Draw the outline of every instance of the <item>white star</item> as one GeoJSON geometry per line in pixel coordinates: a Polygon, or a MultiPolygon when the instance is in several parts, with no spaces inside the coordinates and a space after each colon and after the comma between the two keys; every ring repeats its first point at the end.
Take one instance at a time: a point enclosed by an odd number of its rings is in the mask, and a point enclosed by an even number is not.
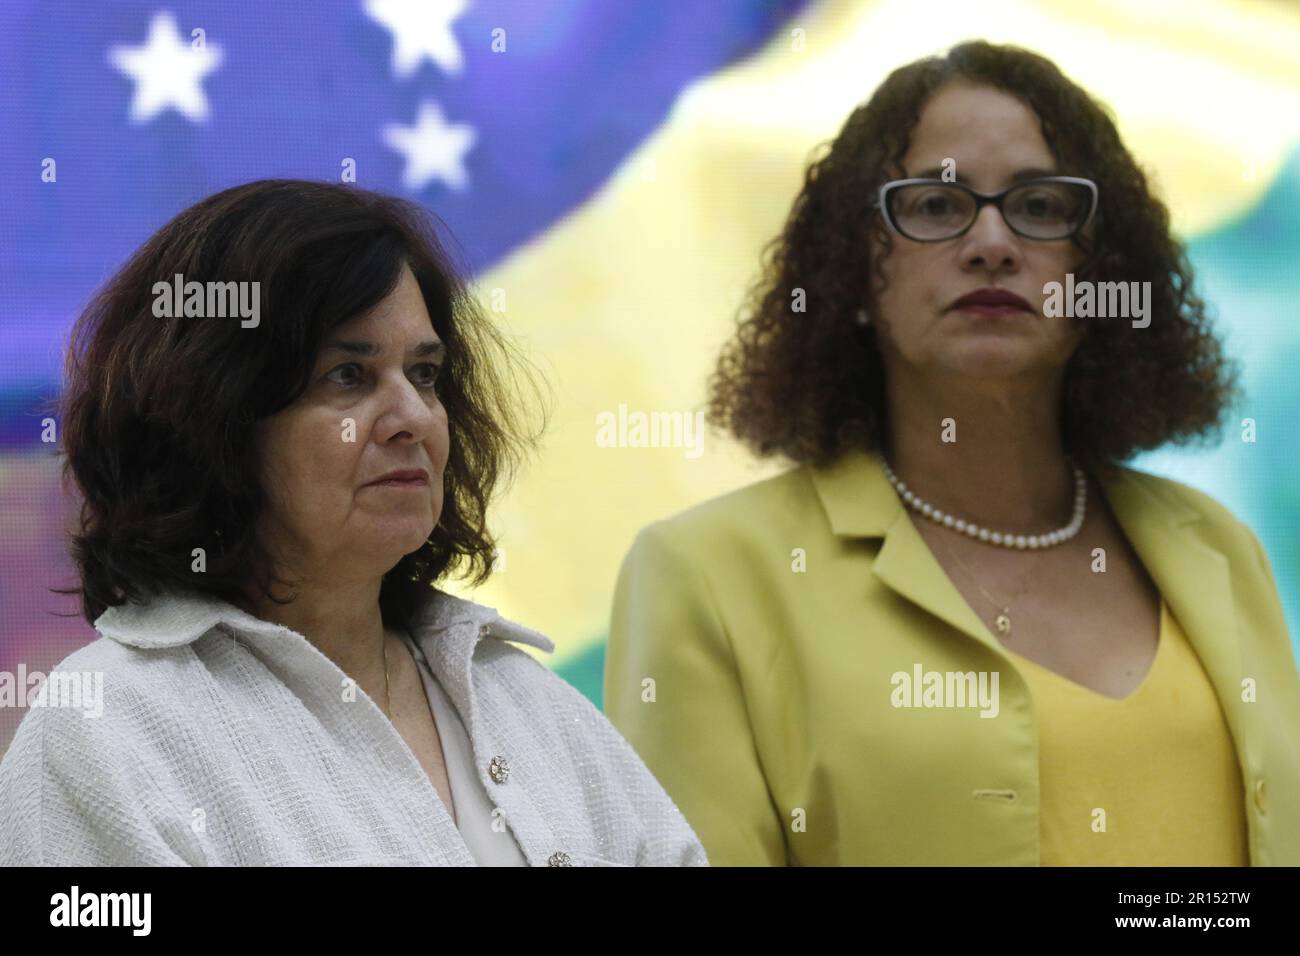
{"type": "Polygon", "coordinates": [[[432,178],[439,178],[454,190],[462,190],[468,182],[463,163],[465,154],[472,146],[476,138],[475,130],[466,124],[448,125],[441,110],[434,102],[422,102],[416,124],[409,128],[390,123],[383,129],[383,138],[390,147],[403,154],[406,164],[403,181],[408,190],[421,190],[432,178]]]}
{"type": "Polygon", "coordinates": [[[146,122],[170,105],[191,121],[201,122],[207,118],[208,106],[201,84],[203,77],[220,63],[222,56],[220,47],[209,45],[194,47],[183,41],[177,29],[176,21],[170,12],[164,11],[155,14],[150,24],[149,35],[145,45],[138,47],[114,46],[109,52],[109,60],[117,69],[131,77],[137,83],[130,116],[132,123],[146,122]]]}
{"type": "Polygon", "coordinates": [[[392,66],[395,74],[404,78],[414,74],[423,58],[428,57],[445,72],[455,74],[461,70],[463,62],[459,46],[451,30],[451,22],[465,10],[468,0],[366,0],[365,11],[370,17],[388,29],[393,34],[394,46],[392,66]]]}

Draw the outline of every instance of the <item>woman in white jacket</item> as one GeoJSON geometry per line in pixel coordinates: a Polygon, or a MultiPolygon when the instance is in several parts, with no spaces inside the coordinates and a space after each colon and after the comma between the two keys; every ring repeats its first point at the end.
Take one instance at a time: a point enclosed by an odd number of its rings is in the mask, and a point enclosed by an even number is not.
{"type": "Polygon", "coordinates": [[[474,307],[419,206],[350,187],[281,180],[255,182],[216,194],[179,215],[142,247],[87,308],[73,333],[62,405],[64,465],[85,501],[73,546],[84,616],[103,635],[56,668],[103,691],[94,709],[60,706],[53,679],[24,719],[0,767],[0,863],[79,865],[214,864],[705,865],[705,853],[686,821],[628,744],[584,697],[510,641],[551,651],[549,639],[433,586],[454,571],[480,582],[489,575],[494,544],[484,525],[488,500],[530,441],[497,359],[505,343],[474,307]]]}

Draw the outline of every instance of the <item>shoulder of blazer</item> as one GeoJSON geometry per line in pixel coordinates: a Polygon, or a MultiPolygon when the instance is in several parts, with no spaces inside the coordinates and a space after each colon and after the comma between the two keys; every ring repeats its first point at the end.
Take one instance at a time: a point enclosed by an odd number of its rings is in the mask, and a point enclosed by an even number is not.
{"type": "Polygon", "coordinates": [[[1150,497],[1153,503],[1167,512],[1176,523],[1184,525],[1199,524],[1200,533],[1222,550],[1231,551],[1243,549],[1250,554],[1258,544],[1253,531],[1224,505],[1209,494],[1177,480],[1122,466],[1118,470],[1122,481],[1128,482],[1150,497]]]}
{"type": "Polygon", "coordinates": [[[642,529],[640,536],[656,538],[658,544],[680,552],[690,552],[712,545],[728,549],[729,557],[738,557],[737,549],[743,550],[747,543],[756,544],[770,539],[773,534],[782,534],[785,528],[807,528],[809,522],[825,522],[807,467],[797,466],[706,500],[669,517],[654,522],[642,529]]]}
{"type": "MultiPolygon", "coordinates": [[[[1222,554],[1233,574],[1258,581],[1266,600],[1277,605],[1276,612],[1281,617],[1280,593],[1268,554],[1255,532],[1214,497],[1179,481],[1121,467],[1122,474],[1115,480],[1137,490],[1143,502],[1160,511],[1167,520],[1163,526],[1180,534],[1194,535],[1196,539],[1222,554]]],[[[1175,537],[1166,545],[1172,549],[1179,548],[1175,537]]]]}

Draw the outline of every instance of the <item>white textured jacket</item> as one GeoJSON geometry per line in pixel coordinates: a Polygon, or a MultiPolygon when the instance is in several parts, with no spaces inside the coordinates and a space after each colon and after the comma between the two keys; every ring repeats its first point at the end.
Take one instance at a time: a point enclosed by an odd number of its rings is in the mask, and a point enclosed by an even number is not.
{"type": "MultiPolygon", "coordinates": [[[[102,673],[102,716],[59,705],[31,707],[0,764],[0,865],[474,865],[473,858],[415,756],[376,704],[358,688],[349,702],[346,675],[302,635],[212,598],[173,594],[148,603],[108,609],[94,624],[102,637],[64,659],[58,672],[102,673]]],[[[552,641],[477,604],[435,590],[409,627],[465,724],[481,781],[532,865],[707,865],[705,852],[685,819],[627,742],[587,699],[509,640],[553,651],[552,641]]]]}

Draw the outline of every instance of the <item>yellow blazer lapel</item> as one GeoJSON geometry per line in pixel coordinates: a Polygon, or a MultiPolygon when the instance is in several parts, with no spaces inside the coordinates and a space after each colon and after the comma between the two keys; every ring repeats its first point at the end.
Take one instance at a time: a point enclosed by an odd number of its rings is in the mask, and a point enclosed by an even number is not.
{"type": "Polygon", "coordinates": [[[916,529],[907,511],[883,473],[877,455],[851,451],[827,468],[812,472],[813,482],[836,535],[850,537],[883,537],[884,541],[872,567],[873,574],[886,586],[1002,656],[1006,655],[1000,644],[951,582],[916,529]]]}
{"type": "Polygon", "coordinates": [[[1249,708],[1241,707],[1241,684],[1244,670],[1228,562],[1224,554],[1207,544],[1196,532],[1196,525],[1204,519],[1198,511],[1155,489],[1139,472],[1119,468],[1111,476],[1098,476],[1111,508],[1123,530],[1195,650],[1215,688],[1235,744],[1243,771],[1256,763],[1245,747],[1252,738],[1244,725],[1249,708]]]}

